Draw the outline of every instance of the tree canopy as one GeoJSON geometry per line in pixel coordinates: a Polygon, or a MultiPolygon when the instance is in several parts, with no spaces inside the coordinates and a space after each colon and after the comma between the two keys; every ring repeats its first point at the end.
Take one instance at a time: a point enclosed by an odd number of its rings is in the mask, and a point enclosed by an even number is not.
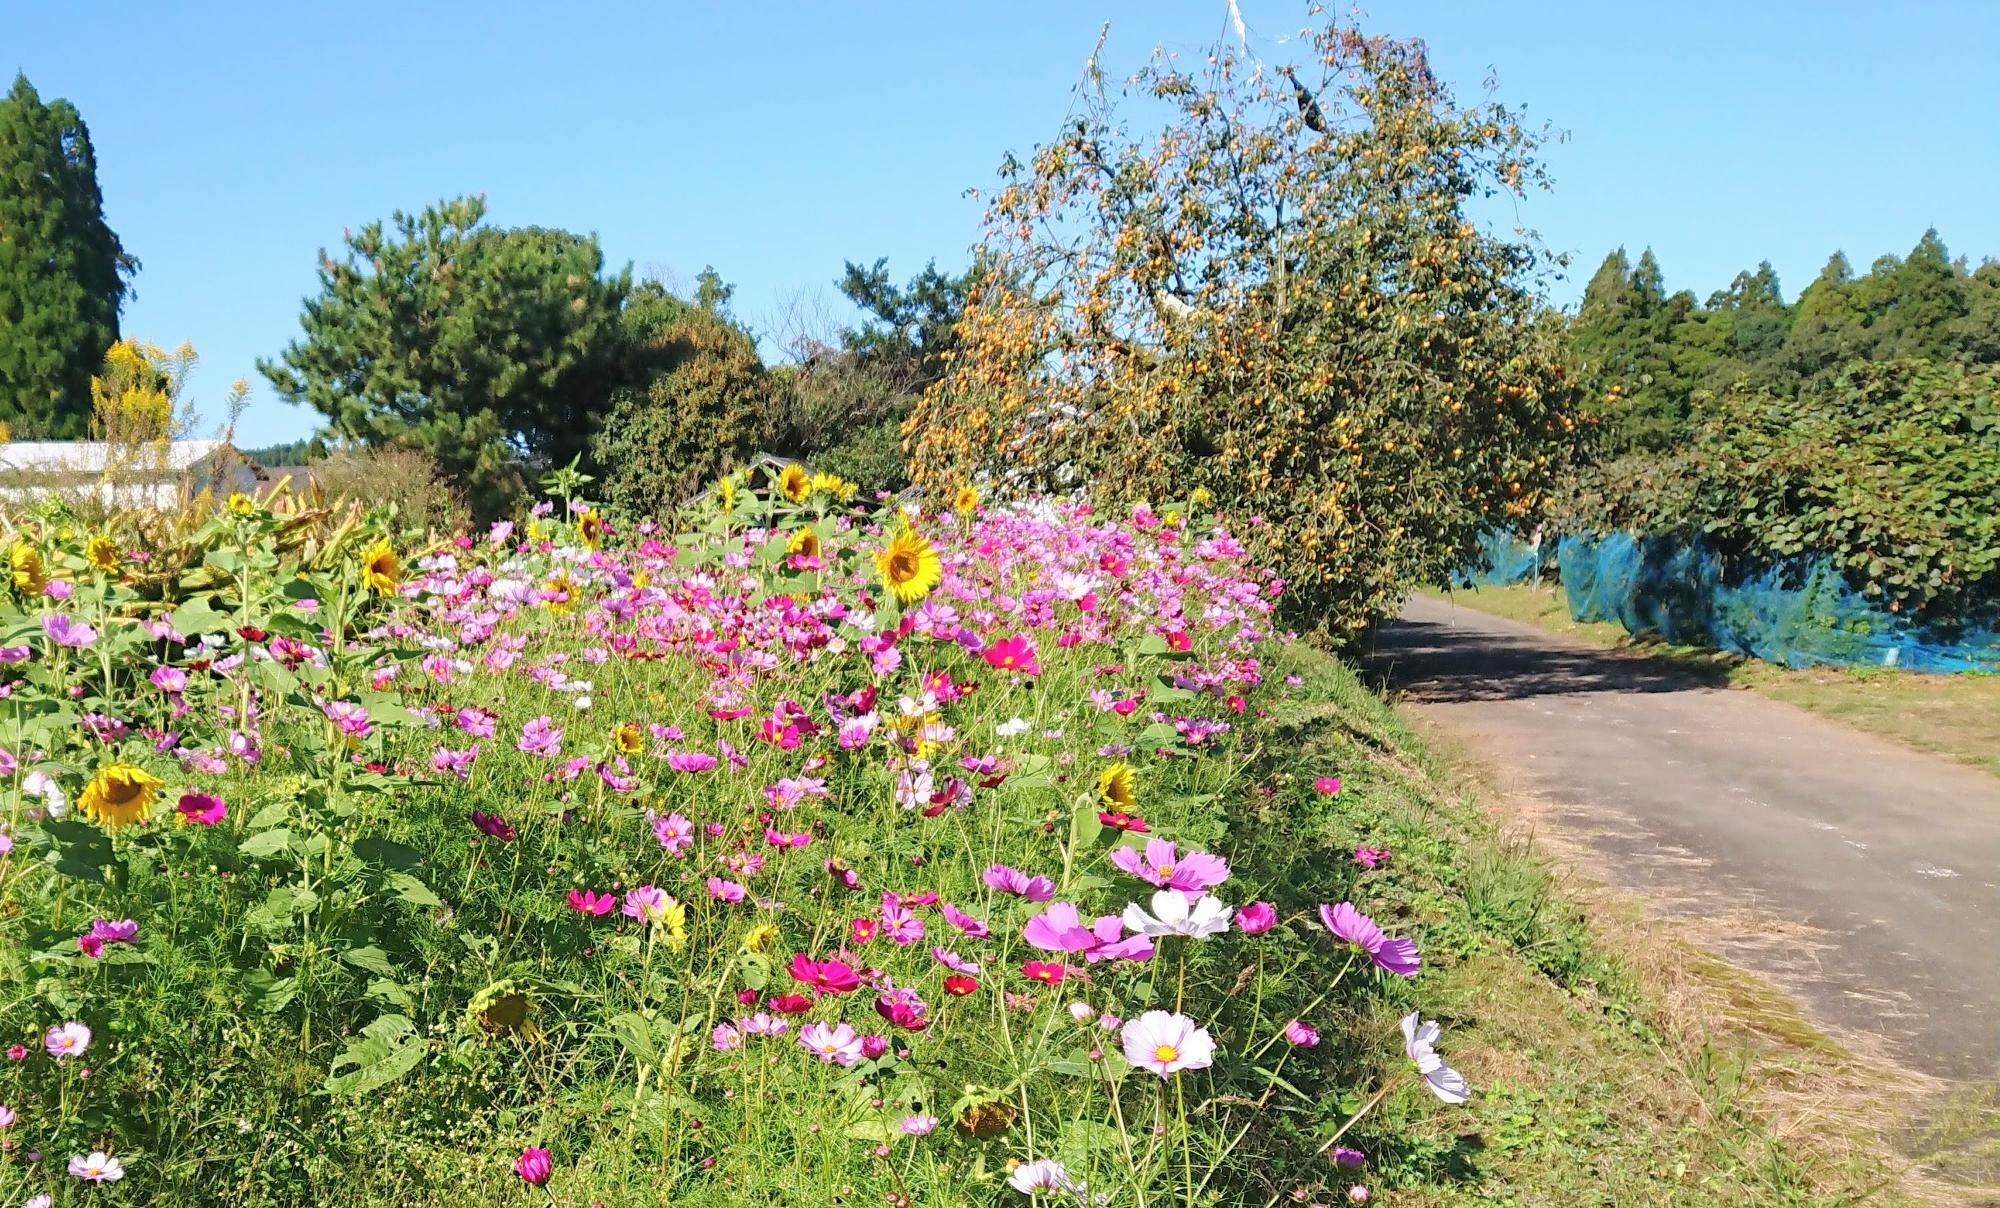
{"type": "Polygon", "coordinates": [[[607,276],[596,237],[540,227],[497,228],[480,225],[486,208],[481,198],[460,198],[349,233],[341,259],[320,251],[319,293],[305,301],[302,336],[278,360],[258,363],[281,397],[309,405],[325,417],[331,435],[372,445],[405,445],[426,451],[486,509],[503,501],[519,464],[561,465],[585,450],[607,396],[620,307],[630,286],[629,268],[607,276]]]}
{"type": "Polygon", "coordinates": [[[137,261],[127,254],[105,221],[90,132],[75,108],[63,99],[45,103],[24,76],[17,76],[10,92],[0,100],[0,417],[15,435],[72,440],[85,434],[92,415],[91,378],[119,337],[119,317],[137,261]]]}

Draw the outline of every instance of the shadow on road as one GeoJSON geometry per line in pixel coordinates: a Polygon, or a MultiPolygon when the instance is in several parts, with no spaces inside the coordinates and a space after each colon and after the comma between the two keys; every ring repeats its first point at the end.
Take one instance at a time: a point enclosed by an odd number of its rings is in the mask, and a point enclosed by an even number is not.
{"type": "Polygon", "coordinates": [[[1383,627],[1363,664],[1372,678],[1416,701],[1444,703],[1600,692],[1670,692],[1723,685],[1723,670],[1673,665],[1635,655],[1519,638],[1486,630],[1424,620],[1399,619],[1383,627]]]}

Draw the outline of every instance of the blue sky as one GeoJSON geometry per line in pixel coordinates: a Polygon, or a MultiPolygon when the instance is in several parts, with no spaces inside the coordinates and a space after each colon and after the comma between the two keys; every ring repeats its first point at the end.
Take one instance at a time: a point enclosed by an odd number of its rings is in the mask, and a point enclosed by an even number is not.
{"type": "MultiPolygon", "coordinates": [[[[483,3],[208,4],[17,4],[0,23],[0,70],[22,69],[44,95],[71,98],[93,129],[109,221],[144,265],[125,331],[166,345],[192,339],[204,358],[192,390],[209,405],[240,375],[257,389],[238,441],[249,446],[306,434],[317,416],[279,403],[252,367],[292,339],[320,246],[337,245],[343,229],[458,193],[486,192],[492,221],[597,231],[611,261],[691,277],[708,263],[737,285],[736,313],[765,329],[800,291],[829,299],[843,260],[887,256],[899,276],[931,258],[962,265],[980,214],[963,190],[987,184],[1003,151],[1024,150],[1054,130],[1101,22],[1113,21],[1105,62],[1121,72],[1157,44],[1194,50],[1223,31],[1225,0],[1015,0],[1003,3],[483,3]]],[[[1655,248],[1671,286],[1704,294],[1768,257],[1792,296],[1839,247],[1860,267],[1937,226],[1955,254],[2000,256],[2000,72],[2000,5],[1981,2],[1490,3],[1403,0],[1368,7],[1365,28],[1428,39],[1434,65],[1470,100],[1493,75],[1500,98],[1568,133],[1548,154],[1557,189],[1524,205],[1519,218],[1579,261],[1555,296],[1567,303],[1609,247],[1655,248]]],[[[1301,25],[1305,6],[1292,0],[1240,0],[1251,31],[1265,46],[1301,25]]]]}

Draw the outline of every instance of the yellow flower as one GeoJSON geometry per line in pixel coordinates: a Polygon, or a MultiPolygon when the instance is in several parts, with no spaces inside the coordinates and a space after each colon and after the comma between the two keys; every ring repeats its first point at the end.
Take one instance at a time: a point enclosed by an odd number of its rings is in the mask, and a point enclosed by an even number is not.
{"type": "Polygon", "coordinates": [[[726,513],[733,511],[736,493],[736,483],[733,475],[725,475],[717,483],[717,497],[722,511],[726,513]]]}
{"type": "Polygon", "coordinates": [[[99,535],[90,538],[86,545],[86,560],[99,571],[110,572],[117,570],[121,560],[120,552],[116,544],[109,536],[99,535]]]}
{"type": "Polygon", "coordinates": [[[977,491],[969,485],[960,488],[955,495],[952,508],[962,514],[968,514],[974,511],[979,505],[980,499],[977,491]]]}
{"type": "Polygon", "coordinates": [[[1135,780],[1134,771],[1127,763],[1118,762],[1104,769],[1098,779],[1098,795],[1101,804],[1116,812],[1132,813],[1136,805],[1135,780]]]}
{"type": "Polygon", "coordinates": [[[401,576],[400,563],[391,545],[385,540],[379,540],[364,552],[362,560],[362,577],[364,586],[373,591],[384,594],[392,593],[399,587],[401,576]]]}
{"type": "Polygon", "coordinates": [[[937,586],[941,578],[941,562],[938,552],[927,539],[905,527],[875,557],[876,568],[885,585],[900,603],[908,604],[923,598],[937,586]]]}
{"type": "Polygon", "coordinates": [[[794,463],[786,466],[779,476],[777,482],[780,492],[785,498],[794,503],[801,503],[811,494],[813,487],[812,478],[802,465],[794,463]]]}
{"type": "Polygon", "coordinates": [[[650,576],[648,572],[642,570],[632,573],[631,582],[633,588],[642,590],[650,585],[650,576]]]}
{"type": "Polygon", "coordinates": [[[810,528],[801,528],[789,536],[787,543],[787,550],[789,554],[810,558],[818,558],[822,551],[822,543],[817,533],[810,528]]]}
{"type": "Polygon", "coordinates": [[[780,928],[774,923],[761,923],[752,927],[745,935],[742,941],[742,947],[745,952],[762,953],[780,936],[780,928]]]}
{"type": "Polygon", "coordinates": [[[621,755],[635,756],[643,753],[645,746],[644,730],[636,723],[628,722],[615,727],[612,737],[615,749],[621,755]]]}
{"type": "Polygon", "coordinates": [[[40,593],[48,582],[46,567],[40,551],[35,547],[24,542],[16,542],[11,549],[9,559],[13,583],[17,590],[24,594],[33,595],[40,593]]]}
{"type": "Polygon", "coordinates": [[[595,550],[601,546],[606,530],[606,525],[597,509],[587,509],[578,515],[576,525],[579,537],[587,548],[595,550]]]}
{"type": "Polygon", "coordinates": [[[253,514],[256,509],[254,501],[248,496],[240,492],[232,492],[226,502],[227,509],[235,515],[246,516],[253,514]]]}
{"type": "Polygon", "coordinates": [[[854,492],[855,485],[830,472],[817,472],[812,475],[810,481],[810,491],[822,493],[844,500],[854,492]]]}
{"type": "Polygon", "coordinates": [[[1213,500],[1213,494],[1205,487],[1198,487],[1191,493],[1191,501],[1197,505],[1207,505],[1213,500]]]}
{"type": "Polygon", "coordinates": [[[688,936],[686,925],[687,915],[686,905],[677,899],[668,897],[666,906],[658,918],[658,923],[665,927],[670,949],[679,950],[685,947],[688,936]]]}
{"type": "Polygon", "coordinates": [[[143,769],[129,764],[112,764],[100,769],[92,778],[79,798],[79,809],[108,833],[149,817],[154,800],[164,782],[143,769]]]}
{"type": "Polygon", "coordinates": [[[555,616],[565,616],[573,610],[579,593],[578,584],[564,572],[557,574],[543,583],[543,592],[551,595],[560,594],[561,599],[544,599],[543,604],[555,616]]]}

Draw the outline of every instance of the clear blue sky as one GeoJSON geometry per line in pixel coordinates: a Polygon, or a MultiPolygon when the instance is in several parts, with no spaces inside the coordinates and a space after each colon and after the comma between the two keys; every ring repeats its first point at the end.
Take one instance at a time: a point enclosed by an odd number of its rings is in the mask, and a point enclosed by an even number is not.
{"type": "MultiPolygon", "coordinates": [[[[292,338],[320,247],[338,244],[342,229],[460,192],[486,192],[493,221],[597,231],[612,262],[673,271],[686,281],[708,263],[737,285],[736,313],[769,328],[783,299],[803,289],[827,293],[844,260],[889,256],[893,272],[964,263],[980,210],[962,191],[987,184],[1003,151],[1024,150],[1053,132],[1102,20],[1114,22],[1105,65],[1121,74],[1156,44],[1195,49],[1223,31],[1225,0],[1037,0],[875,3],[449,3],[63,4],[11,0],[0,20],[0,72],[18,66],[44,94],[73,100],[93,130],[109,221],[144,265],[124,329],[167,346],[190,338],[205,360],[193,391],[211,406],[239,374],[258,388],[238,441],[249,446],[305,434],[317,416],[277,402],[252,367],[292,338]]],[[[1672,287],[1707,292],[1767,257],[1792,297],[1837,247],[1861,267],[1937,226],[1954,253],[2000,256],[2000,5],[1981,0],[1894,5],[1847,0],[1622,4],[1384,0],[1367,9],[1366,28],[1428,39],[1434,65],[1471,100],[1491,72],[1502,97],[1568,133],[1548,154],[1557,188],[1521,211],[1551,247],[1578,255],[1563,303],[1611,246],[1654,247],[1672,287]]],[[[1254,37],[1274,40],[1302,24],[1305,6],[1292,0],[1240,0],[1254,37]]]]}

